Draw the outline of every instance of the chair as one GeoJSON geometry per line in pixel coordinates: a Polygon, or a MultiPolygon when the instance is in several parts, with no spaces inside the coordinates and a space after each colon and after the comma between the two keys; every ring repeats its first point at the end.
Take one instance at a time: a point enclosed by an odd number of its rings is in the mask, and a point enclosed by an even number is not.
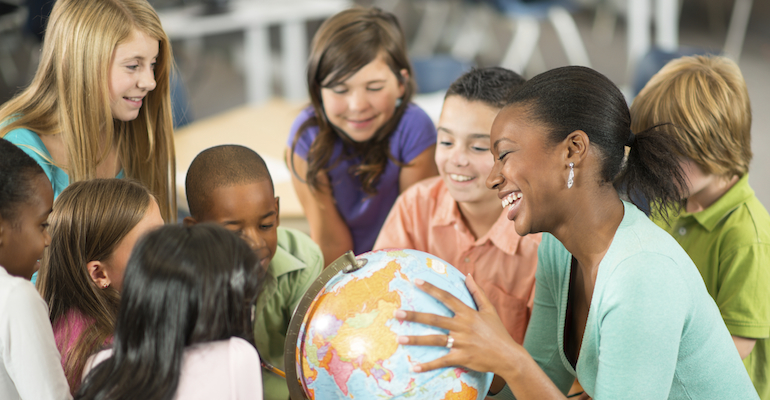
{"type": "Polygon", "coordinates": [[[540,37],[540,22],[547,20],[551,22],[563,47],[570,64],[590,67],[590,61],[576,24],[568,9],[570,2],[566,0],[484,0],[493,8],[507,17],[513,25],[514,34],[502,59],[500,66],[522,73],[529,65],[536,53],[538,41],[540,37]]]}

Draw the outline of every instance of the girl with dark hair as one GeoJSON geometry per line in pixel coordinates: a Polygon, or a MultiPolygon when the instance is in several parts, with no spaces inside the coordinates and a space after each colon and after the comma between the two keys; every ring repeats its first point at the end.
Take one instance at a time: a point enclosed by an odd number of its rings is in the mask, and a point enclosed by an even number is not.
{"type": "Polygon", "coordinates": [[[51,240],[46,228],[53,201],[53,191],[43,169],[23,151],[9,141],[0,138],[0,400],[39,399],[63,400],[71,398],[68,385],[59,362],[60,358],[55,343],[45,304],[29,280],[38,267],[38,261],[51,240]]]}
{"type": "Polygon", "coordinates": [[[294,122],[288,141],[287,161],[293,173],[293,183],[308,220],[312,239],[319,243],[327,265],[349,249],[358,254],[371,250],[382,225],[398,195],[415,182],[437,174],[434,158],[436,134],[433,124],[425,112],[410,102],[415,86],[403,33],[395,16],[377,9],[353,8],[341,12],[325,21],[315,35],[308,64],[308,85],[312,106],[304,110],[294,122]]]}
{"type": "Polygon", "coordinates": [[[499,393],[505,380],[507,385],[498,398],[537,399],[562,399],[576,377],[589,397],[596,399],[642,398],[647,399],[758,398],[716,306],[707,291],[696,267],[675,240],[646,217],[634,204],[622,201],[616,187],[624,187],[650,201],[654,213],[664,212],[666,206],[679,203],[685,185],[676,155],[677,143],[669,134],[653,129],[635,134],[630,130],[630,113],[621,92],[605,76],[585,67],[564,67],[545,72],[526,82],[496,118],[492,128],[491,145],[495,163],[486,185],[496,190],[517,235],[545,232],[539,249],[534,306],[523,347],[509,337],[489,301],[470,276],[466,282],[480,309],[472,310],[447,293],[420,281],[416,284],[448,306],[456,314],[451,318],[398,310],[398,319],[430,324],[448,330],[448,335],[398,338],[401,344],[451,347],[449,355],[414,367],[419,372],[456,364],[480,371],[490,371],[499,376],[490,393],[499,393]],[[624,167],[624,147],[631,147],[624,167]]]}
{"type": "Polygon", "coordinates": [[[260,360],[252,342],[252,307],[257,297],[262,274],[256,254],[235,234],[214,224],[199,224],[190,227],[167,226],[152,232],[142,239],[132,253],[125,274],[125,280],[112,348],[98,353],[87,365],[85,379],[75,399],[212,399],[217,398],[262,399],[260,360]]]}

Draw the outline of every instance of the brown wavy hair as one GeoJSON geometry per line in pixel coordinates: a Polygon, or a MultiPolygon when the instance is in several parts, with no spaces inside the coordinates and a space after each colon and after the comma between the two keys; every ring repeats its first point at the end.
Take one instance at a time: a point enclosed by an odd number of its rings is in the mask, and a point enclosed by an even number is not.
{"type": "Polygon", "coordinates": [[[170,96],[170,75],[174,66],[170,42],[161,25],[159,17],[147,0],[57,0],[54,6],[47,26],[38,69],[30,85],[0,108],[0,122],[7,123],[0,127],[0,138],[16,128],[26,128],[40,136],[61,135],[68,157],[65,169],[70,183],[95,178],[97,165],[104,160],[109,149],[100,143],[108,143],[116,148],[126,177],[138,180],[158,195],[160,212],[165,221],[176,221],[175,155],[170,96]],[[125,122],[113,118],[109,100],[109,71],[114,48],[130,38],[135,29],[159,41],[159,50],[154,69],[156,88],[148,93],[136,119],[125,122]]]}
{"type": "MultiPolygon", "coordinates": [[[[314,37],[307,70],[307,79],[314,115],[299,127],[291,147],[292,158],[300,137],[311,127],[319,127],[319,132],[307,155],[308,169],[304,180],[313,190],[318,190],[321,184],[317,177],[319,173],[326,173],[342,159],[331,160],[335,143],[340,139],[343,144],[342,160],[360,156],[363,161],[349,171],[360,179],[365,194],[376,194],[376,185],[386,166],[389,159],[402,166],[400,162],[394,158],[389,149],[389,140],[399,123],[416,89],[411,66],[408,58],[405,37],[398,21],[394,15],[376,8],[365,8],[355,7],[336,14],[323,23],[314,37]],[[386,63],[405,89],[404,94],[391,119],[378,129],[372,138],[364,142],[353,141],[346,133],[331,124],[325,114],[320,89],[332,87],[343,82],[376,58],[383,54],[386,63]],[[403,69],[408,73],[406,78],[400,73],[403,69]]],[[[293,161],[290,168],[296,174],[293,161]]]]}
{"type": "MultiPolygon", "coordinates": [[[[47,304],[52,325],[65,318],[70,310],[76,310],[93,321],[75,341],[75,345],[66,356],[65,374],[72,393],[78,389],[85,363],[89,356],[98,351],[113,334],[121,295],[113,288],[100,288],[91,278],[87,270],[88,261],[109,259],[123,238],[142,220],[150,206],[153,196],[144,186],[137,182],[125,179],[94,179],[94,180],[75,182],[64,189],[56,201],[49,219],[50,223],[51,244],[44,254],[36,282],[36,287],[47,304]]],[[[63,357],[67,348],[60,349],[63,357]]]]}

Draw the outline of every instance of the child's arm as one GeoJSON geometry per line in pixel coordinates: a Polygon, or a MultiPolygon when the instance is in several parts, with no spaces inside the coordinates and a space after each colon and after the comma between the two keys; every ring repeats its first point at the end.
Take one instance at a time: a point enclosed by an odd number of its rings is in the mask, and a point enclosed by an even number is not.
{"type": "Polygon", "coordinates": [[[60,400],[71,399],[69,388],[61,364],[61,359],[56,346],[45,303],[34,288],[28,281],[22,284],[13,286],[6,295],[13,305],[1,310],[0,327],[3,345],[1,359],[16,390],[22,399],[55,399],[60,400]]]}
{"type": "Polygon", "coordinates": [[[297,178],[297,176],[307,176],[307,162],[295,153],[292,164],[295,170],[292,176],[293,185],[304,211],[310,227],[310,236],[319,246],[323,254],[325,265],[329,264],[346,252],[353,249],[353,240],[349,229],[336,207],[328,178],[324,173],[319,174],[320,190],[314,191],[304,182],[297,178]]]}
{"type": "Polygon", "coordinates": [[[402,193],[413,184],[426,178],[438,175],[438,171],[435,162],[435,151],[436,145],[433,144],[409,162],[409,165],[401,169],[399,177],[399,193],[402,193]]]}

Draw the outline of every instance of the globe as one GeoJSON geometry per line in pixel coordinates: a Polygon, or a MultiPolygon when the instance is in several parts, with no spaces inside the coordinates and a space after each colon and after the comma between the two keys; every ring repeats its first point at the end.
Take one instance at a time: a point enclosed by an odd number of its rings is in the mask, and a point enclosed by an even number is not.
{"type": "Polygon", "coordinates": [[[394,312],[399,309],[412,310],[448,316],[454,315],[447,307],[419,289],[413,282],[419,278],[449,292],[471,307],[477,308],[465,285],[464,276],[450,264],[430,254],[414,250],[391,249],[364,253],[355,258],[360,268],[353,271],[341,271],[332,276],[318,291],[304,314],[293,316],[302,319],[294,349],[297,377],[305,396],[310,399],[484,399],[491,383],[492,374],[454,367],[419,373],[412,371],[412,364],[431,361],[448,354],[449,348],[401,345],[396,342],[399,335],[417,335],[446,334],[445,330],[416,323],[399,321],[394,318],[394,312]]]}

